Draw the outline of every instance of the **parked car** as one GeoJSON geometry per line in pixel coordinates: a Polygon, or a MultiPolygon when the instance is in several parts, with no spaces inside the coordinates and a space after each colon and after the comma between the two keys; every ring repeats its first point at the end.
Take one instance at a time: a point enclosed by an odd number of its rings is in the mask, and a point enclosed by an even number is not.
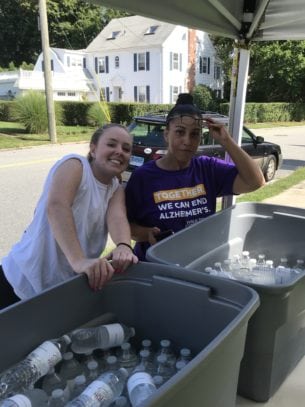
{"type": "MultiPolygon", "coordinates": [[[[140,166],[149,160],[156,159],[164,155],[166,151],[166,144],[163,135],[166,123],[166,111],[161,113],[149,114],[141,116],[136,116],[128,127],[129,131],[133,136],[133,147],[132,154],[127,171],[132,172],[135,168],[140,166]]],[[[266,181],[271,181],[274,177],[276,172],[281,166],[283,158],[282,157],[281,147],[277,144],[265,141],[263,137],[257,136],[244,125],[243,130],[241,143],[241,147],[260,165],[266,181]]],[[[202,134],[201,143],[197,151],[197,155],[202,155],[211,156],[223,159],[225,158],[225,151],[223,147],[215,142],[213,138],[210,136],[208,128],[203,127],[202,134]]],[[[228,124],[228,117],[214,112],[203,112],[203,117],[207,115],[219,122],[228,124]]]]}

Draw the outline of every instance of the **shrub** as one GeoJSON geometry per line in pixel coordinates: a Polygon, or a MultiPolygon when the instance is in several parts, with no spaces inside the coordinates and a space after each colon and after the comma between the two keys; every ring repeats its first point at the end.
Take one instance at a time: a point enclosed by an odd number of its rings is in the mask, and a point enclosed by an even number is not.
{"type": "MultiPolygon", "coordinates": [[[[27,132],[31,134],[35,134],[42,133],[46,132],[48,128],[48,119],[47,112],[46,99],[45,95],[39,92],[35,91],[29,91],[24,95],[18,96],[14,102],[12,114],[14,119],[24,125],[27,132]]],[[[56,114],[57,124],[60,124],[61,120],[61,110],[60,105],[56,105],[56,114]]]]}
{"type": "Polygon", "coordinates": [[[96,102],[91,105],[88,110],[87,115],[87,119],[89,124],[95,127],[100,127],[106,123],[111,121],[110,118],[109,110],[107,104],[103,102],[96,102]]]}
{"type": "Polygon", "coordinates": [[[206,86],[204,85],[198,84],[200,85],[195,86],[192,92],[194,102],[200,109],[205,110],[211,110],[211,106],[213,105],[213,99],[211,90],[206,86]]]}

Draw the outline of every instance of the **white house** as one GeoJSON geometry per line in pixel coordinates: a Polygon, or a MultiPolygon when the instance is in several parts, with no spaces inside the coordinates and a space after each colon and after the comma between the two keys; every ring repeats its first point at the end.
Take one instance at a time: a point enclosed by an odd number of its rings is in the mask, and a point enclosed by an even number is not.
{"type": "MultiPolygon", "coordinates": [[[[51,55],[52,83],[54,95],[54,100],[86,100],[91,101],[103,99],[107,101],[120,102],[174,103],[179,92],[191,91],[196,84],[203,84],[208,86],[216,92],[218,96],[222,98],[223,86],[221,64],[216,55],[215,49],[208,35],[204,32],[183,27],[140,16],[131,16],[112,20],[88,46],[85,50],[74,50],[51,48],[51,55]]],[[[44,91],[43,54],[40,54],[33,71],[23,71],[0,73],[0,98],[8,98],[31,89],[44,91]]]]}

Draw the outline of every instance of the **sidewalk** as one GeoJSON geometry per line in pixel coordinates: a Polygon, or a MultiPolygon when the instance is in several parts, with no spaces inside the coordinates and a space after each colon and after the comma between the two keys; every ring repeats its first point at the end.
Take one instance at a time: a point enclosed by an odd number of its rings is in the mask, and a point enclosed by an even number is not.
{"type": "Polygon", "coordinates": [[[291,206],[305,209],[305,180],[290,188],[276,196],[267,199],[261,202],[266,203],[274,204],[278,205],[291,206]]]}

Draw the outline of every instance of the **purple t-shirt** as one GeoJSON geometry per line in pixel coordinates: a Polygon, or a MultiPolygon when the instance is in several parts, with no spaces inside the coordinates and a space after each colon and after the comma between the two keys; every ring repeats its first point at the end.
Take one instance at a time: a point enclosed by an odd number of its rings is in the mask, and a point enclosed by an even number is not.
{"type": "MultiPolygon", "coordinates": [[[[188,168],[175,171],[170,171],[158,168],[155,161],[150,161],[133,171],[126,187],[126,198],[127,212],[129,221],[147,227],[158,227],[162,231],[170,229],[176,232],[193,224],[216,212],[216,198],[232,194],[233,183],[238,172],[235,166],[222,160],[211,157],[200,156],[193,158],[188,168]]],[[[149,246],[149,242],[138,242],[135,247],[135,252],[141,261],[145,260],[145,253],[149,246]]]]}

